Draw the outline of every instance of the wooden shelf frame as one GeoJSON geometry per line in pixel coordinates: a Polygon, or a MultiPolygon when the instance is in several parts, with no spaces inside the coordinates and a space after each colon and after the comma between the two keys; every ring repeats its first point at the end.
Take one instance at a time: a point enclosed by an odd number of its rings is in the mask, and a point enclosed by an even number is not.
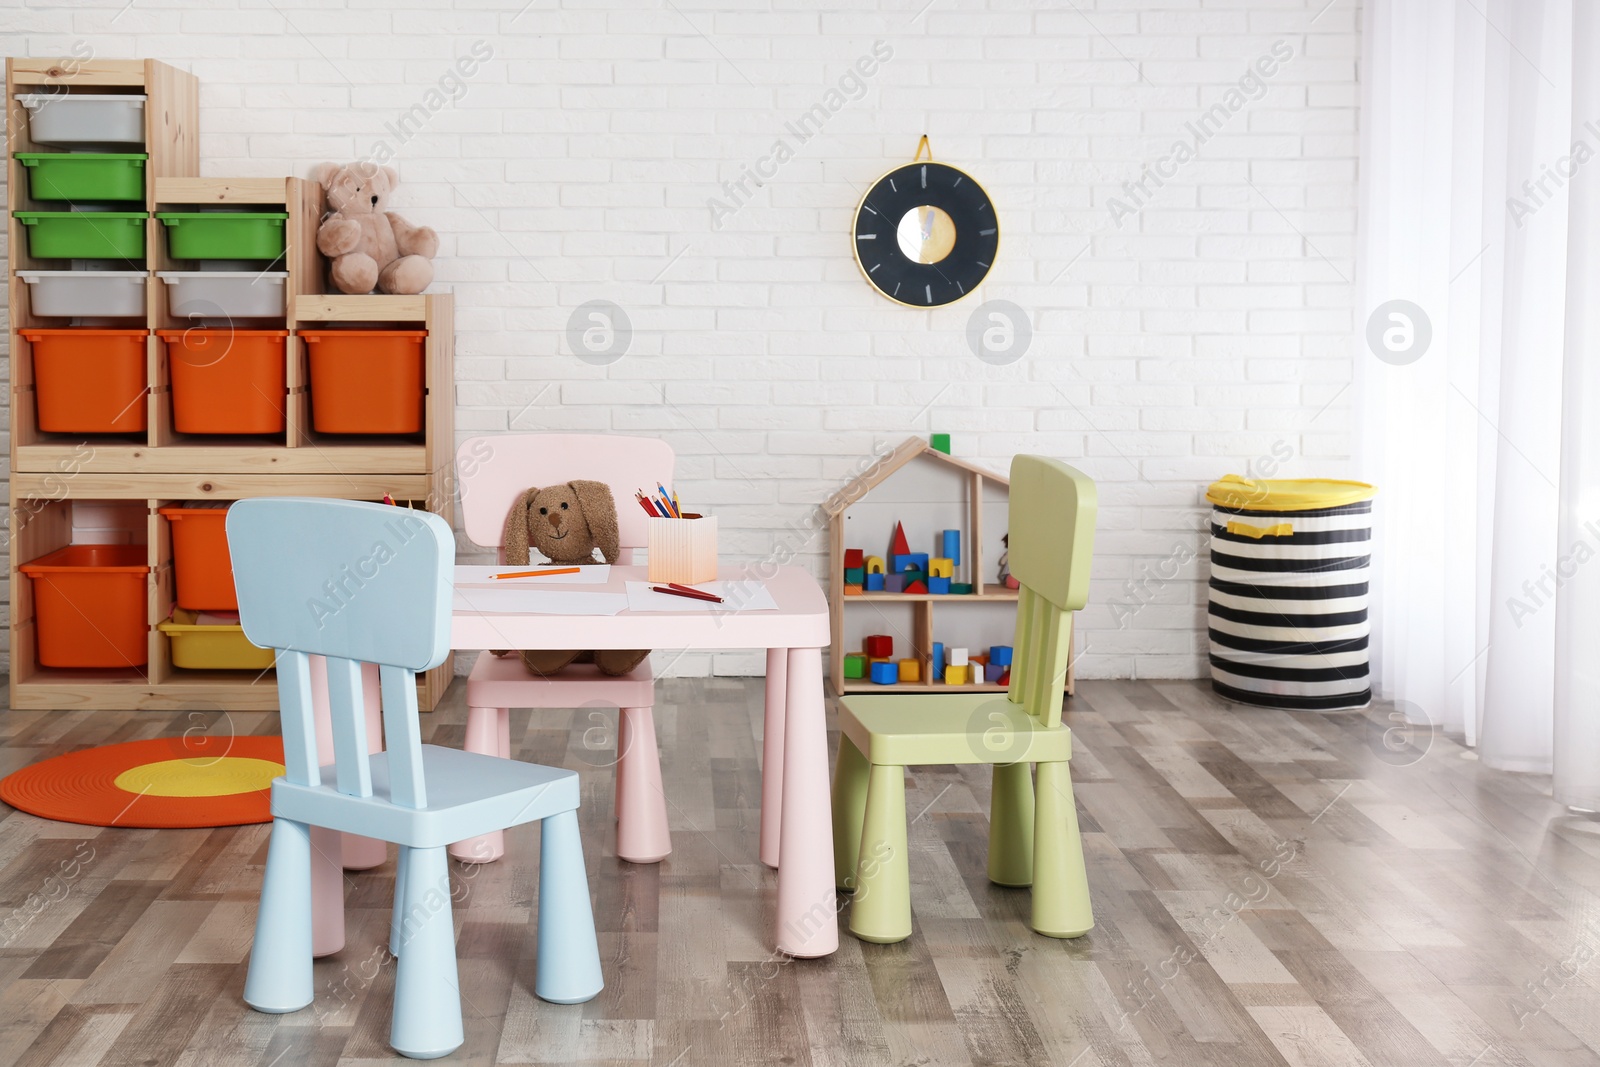
{"type": "MultiPolygon", "coordinates": [[[[836,694],[925,692],[938,693],[1006,692],[1008,687],[991,682],[954,686],[930,679],[935,610],[968,604],[1017,602],[1019,592],[985,581],[980,564],[984,558],[983,522],[984,486],[987,481],[1010,490],[1008,477],[934,450],[923,438],[910,437],[823,503],[829,526],[829,564],[828,593],[831,637],[829,679],[836,694]],[[869,592],[846,596],[844,590],[845,517],[848,509],[906,465],[925,456],[956,469],[963,477],[968,499],[963,536],[963,555],[975,562],[971,569],[974,592],[966,595],[869,592]],[[844,615],[850,604],[910,604],[913,609],[911,657],[896,655],[895,659],[918,658],[922,682],[884,685],[844,677],[844,615]]],[[[1069,696],[1075,689],[1074,669],[1069,665],[1065,688],[1069,696]]]]}

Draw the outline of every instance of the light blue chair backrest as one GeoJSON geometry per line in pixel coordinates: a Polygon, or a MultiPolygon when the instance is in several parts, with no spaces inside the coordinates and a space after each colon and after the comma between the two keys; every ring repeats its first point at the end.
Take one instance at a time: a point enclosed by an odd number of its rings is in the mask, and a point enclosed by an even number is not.
{"type": "Polygon", "coordinates": [[[244,634],[256,645],[275,649],[287,780],[297,785],[321,785],[319,766],[327,757],[316,750],[309,655],[326,656],[337,790],[351,796],[372,796],[361,673],[362,662],[379,664],[393,803],[412,808],[427,807],[421,760],[415,673],[436,667],[449,657],[455,547],[451,527],[434,514],[380,504],[313,498],[264,498],[236,502],[228,511],[226,526],[244,634]]]}

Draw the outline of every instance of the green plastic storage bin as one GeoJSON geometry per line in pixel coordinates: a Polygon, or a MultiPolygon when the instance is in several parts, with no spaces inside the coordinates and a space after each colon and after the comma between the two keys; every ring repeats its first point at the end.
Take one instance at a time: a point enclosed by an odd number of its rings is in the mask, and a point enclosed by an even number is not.
{"type": "Polygon", "coordinates": [[[176,259],[201,260],[275,260],[285,253],[287,213],[261,212],[191,212],[175,213],[161,212],[156,215],[166,229],[170,255],[176,259]]]}
{"type": "Polygon", "coordinates": [[[147,154],[69,153],[18,153],[15,158],[27,171],[31,196],[36,200],[105,201],[143,201],[145,193],[144,178],[147,154]]]}
{"type": "Polygon", "coordinates": [[[30,253],[33,257],[52,259],[117,259],[133,261],[142,260],[145,252],[145,212],[19,212],[14,215],[24,228],[30,253]]]}

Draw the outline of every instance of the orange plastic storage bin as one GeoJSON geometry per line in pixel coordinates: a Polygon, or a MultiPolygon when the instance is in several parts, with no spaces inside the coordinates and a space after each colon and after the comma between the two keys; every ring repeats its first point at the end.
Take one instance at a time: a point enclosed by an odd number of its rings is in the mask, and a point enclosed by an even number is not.
{"type": "Polygon", "coordinates": [[[70,545],[21,566],[20,571],[33,581],[38,660],[45,667],[88,668],[143,667],[148,661],[146,613],[148,568],[145,545],[70,545]]]}
{"type": "Polygon", "coordinates": [[[299,332],[308,345],[310,369],[312,425],[317,432],[341,434],[394,434],[419,432],[423,429],[424,369],[424,343],[427,333],[421,330],[331,330],[299,332]]]}
{"type": "Polygon", "coordinates": [[[174,430],[185,433],[250,434],[281,433],[285,427],[287,330],[245,330],[199,327],[182,330],[157,330],[157,336],[166,344],[171,381],[174,430]]]}
{"type": "Polygon", "coordinates": [[[211,508],[174,506],[160,508],[158,513],[169,521],[174,555],[175,598],[178,607],[195,611],[237,611],[238,605],[225,529],[226,507],[211,508]]]}
{"type": "Polygon", "coordinates": [[[81,433],[132,433],[146,430],[146,330],[62,329],[22,329],[18,333],[31,344],[39,430],[50,432],[81,433]]]}

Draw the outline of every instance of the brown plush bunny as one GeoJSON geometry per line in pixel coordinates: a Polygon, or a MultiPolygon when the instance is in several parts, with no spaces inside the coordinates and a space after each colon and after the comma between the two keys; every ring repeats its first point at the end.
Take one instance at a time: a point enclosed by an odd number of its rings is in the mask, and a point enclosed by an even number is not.
{"type": "MultiPolygon", "coordinates": [[[[525,490],[509,512],[505,529],[505,562],[509,565],[527,565],[530,561],[530,543],[554,563],[566,565],[592,564],[597,547],[606,563],[615,564],[620,552],[616,507],[609,486],[599,481],[576,480],[561,484],[525,490]]],[[[537,675],[550,676],[573,662],[593,662],[603,674],[615,676],[628,673],[648,655],[650,650],[524,650],[520,654],[524,664],[537,675]]]]}

